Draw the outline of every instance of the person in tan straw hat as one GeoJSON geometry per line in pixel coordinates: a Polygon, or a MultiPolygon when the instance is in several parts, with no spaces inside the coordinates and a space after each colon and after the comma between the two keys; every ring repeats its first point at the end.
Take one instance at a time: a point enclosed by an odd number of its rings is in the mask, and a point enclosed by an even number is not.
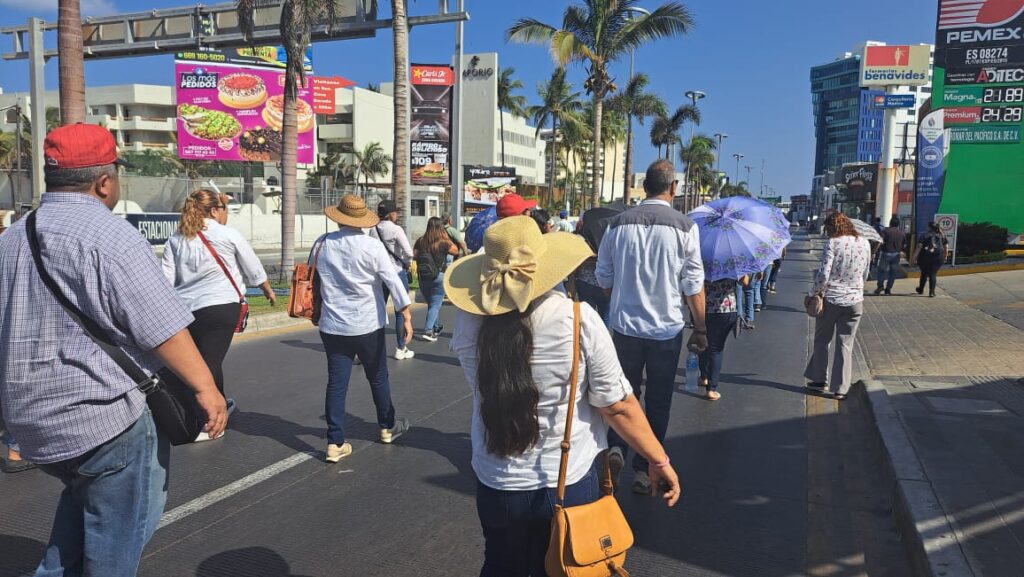
{"type": "Polygon", "coordinates": [[[316,320],[328,359],[328,381],[325,404],[328,433],[327,462],[335,462],[351,454],[353,448],[346,440],[344,425],[346,396],[354,360],[359,358],[370,385],[376,410],[381,442],[390,443],[409,429],[408,420],[396,418],[391,396],[386,358],[385,329],[387,318],[383,287],[388,287],[396,309],[403,319],[407,343],[412,334],[410,298],[383,244],[364,233],[364,229],[374,227],[380,220],[359,197],[348,195],[341,198],[338,206],[325,208],[326,216],[340,225],[338,230],[324,236],[316,258],[317,273],[315,294],[320,313],[316,320]]]}
{"type": "MultiPolygon", "coordinates": [[[[581,237],[560,231],[543,235],[529,216],[511,216],[491,225],[484,235],[484,252],[455,261],[445,279],[446,293],[458,310],[450,347],[457,355],[474,394],[471,434],[473,468],[477,478],[477,506],[485,540],[485,560],[481,575],[544,575],[544,555],[547,548],[554,493],[558,482],[562,436],[568,412],[568,383],[572,370],[574,343],[574,303],[556,287],[593,253],[581,237]]],[[[593,461],[607,446],[608,425],[651,462],[649,473],[656,487],[662,487],[667,505],[674,505],[680,494],[679,481],[661,444],[657,441],[620,366],[609,333],[599,315],[589,305],[580,304],[580,361],[566,483],[566,507],[589,503],[601,497],[593,461]]]]}

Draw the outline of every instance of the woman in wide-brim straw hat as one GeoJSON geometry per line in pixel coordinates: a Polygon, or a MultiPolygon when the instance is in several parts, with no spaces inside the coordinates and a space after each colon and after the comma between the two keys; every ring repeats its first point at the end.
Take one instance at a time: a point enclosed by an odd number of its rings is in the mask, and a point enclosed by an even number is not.
{"type": "MultiPolygon", "coordinates": [[[[572,369],[574,304],[558,287],[583,261],[594,255],[585,242],[574,234],[559,232],[542,235],[531,217],[515,215],[490,226],[484,236],[484,253],[457,260],[445,278],[446,293],[458,310],[451,346],[458,356],[474,395],[472,424],[473,468],[478,479],[477,506],[486,544],[482,575],[544,575],[544,553],[547,547],[554,494],[559,472],[560,448],[568,407],[569,378],[572,369]]],[[[592,463],[607,446],[607,426],[611,426],[639,453],[649,460],[652,486],[667,485],[664,498],[671,507],[679,497],[678,479],[664,450],[655,437],[620,367],[610,335],[598,314],[586,304],[580,304],[581,356],[567,476],[566,506],[584,504],[600,498],[598,478],[592,463]]]]}
{"type": "Polygon", "coordinates": [[[383,287],[390,289],[395,308],[404,319],[406,342],[412,334],[409,296],[383,244],[364,233],[363,229],[376,225],[379,219],[358,196],[347,195],[341,198],[338,206],[325,208],[325,216],[340,225],[339,230],[325,235],[313,250],[316,268],[315,289],[319,314],[314,320],[318,325],[328,359],[328,380],[326,396],[326,416],[328,431],[327,462],[335,462],[351,454],[353,448],[347,441],[344,427],[346,396],[354,359],[359,358],[369,382],[376,410],[381,442],[390,443],[409,428],[406,419],[396,419],[394,406],[391,399],[389,377],[386,360],[385,329],[387,318],[383,287]]]}

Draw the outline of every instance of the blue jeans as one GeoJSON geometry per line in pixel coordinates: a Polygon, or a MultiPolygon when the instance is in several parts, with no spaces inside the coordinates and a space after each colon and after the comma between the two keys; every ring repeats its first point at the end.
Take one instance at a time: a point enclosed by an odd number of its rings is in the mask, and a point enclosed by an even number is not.
{"type": "Polygon", "coordinates": [[[118,436],[81,456],[55,463],[37,465],[42,471],[61,480],[64,485],[57,508],[49,542],[42,561],[36,571],[36,577],[66,577],[88,575],[100,575],[114,577],[130,577],[136,575],[143,549],[156,529],[166,503],[170,443],[156,427],[147,408],[137,422],[118,436]]]}
{"type": "Polygon", "coordinates": [[[884,252],[880,254],[877,275],[877,290],[883,290],[889,294],[895,283],[897,271],[899,270],[901,252],[884,252]]]}
{"type": "Polygon", "coordinates": [[[754,323],[755,309],[755,292],[754,285],[755,283],[752,279],[747,286],[742,286],[738,282],[736,288],[737,308],[741,317],[750,323],[754,323]]]}
{"type": "Polygon", "coordinates": [[[438,319],[445,295],[444,286],[444,278],[443,274],[439,274],[434,280],[428,282],[421,279],[420,284],[420,291],[426,301],[428,306],[424,328],[424,332],[436,332],[439,327],[438,323],[438,319]]]}
{"type": "Polygon", "coordinates": [[[775,285],[777,277],[781,269],[782,265],[782,259],[776,259],[773,263],[769,277],[769,285],[775,285]]]}
{"type": "Polygon", "coordinates": [[[707,349],[699,354],[700,371],[701,377],[708,380],[709,391],[717,389],[722,368],[725,344],[729,335],[733,330],[737,319],[737,313],[706,313],[706,324],[708,343],[707,349]]]}
{"type": "Polygon", "coordinates": [[[11,450],[20,453],[20,448],[14,437],[4,430],[0,436],[0,442],[11,450]]]}
{"type": "MultiPolygon", "coordinates": [[[[645,412],[651,428],[659,442],[663,443],[667,432],[674,389],[674,385],[683,343],[682,331],[674,337],[667,340],[655,340],[626,336],[613,331],[613,340],[621,366],[638,400],[645,397],[645,412]],[[646,369],[646,383],[643,378],[646,369]]],[[[622,448],[624,453],[628,450],[627,444],[613,431],[609,431],[609,445],[622,448]]],[[[632,462],[634,470],[646,472],[648,468],[648,461],[637,453],[632,462]]]]}
{"type": "Polygon", "coordinates": [[[764,270],[762,280],[758,288],[759,288],[760,301],[762,305],[766,304],[766,298],[770,281],[773,265],[769,264],[764,270]]]}
{"type": "Polygon", "coordinates": [[[341,445],[346,439],[344,427],[346,399],[354,359],[357,355],[362,362],[365,375],[369,382],[373,399],[377,413],[377,423],[379,427],[389,429],[395,427],[395,410],[391,400],[389,378],[386,360],[385,330],[382,328],[374,332],[358,336],[345,336],[320,333],[326,351],[328,364],[328,380],[325,404],[325,412],[328,428],[328,439],[330,443],[341,445]]]}
{"type": "MultiPolygon", "coordinates": [[[[493,489],[478,481],[476,498],[478,514],[485,539],[485,561],[480,573],[480,577],[546,577],[544,562],[550,538],[550,526],[556,499],[556,490],[552,488],[522,491],[508,491],[493,489]]],[[[593,502],[601,496],[597,473],[592,468],[583,479],[566,487],[564,506],[576,506],[593,502]]]]}
{"type": "Polygon", "coordinates": [[[596,310],[604,322],[606,326],[610,326],[610,300],[603,289],[582,281],[576,281],[576,287],[581,301],[586,303],[596,310]]]}
{"type": "MultiPolygon", "coordinates": [[[[398,311],[395,309],[395,320],[397,344],[399,349],[405,348],[404,320],[398,311]]],[[[402,270],[397,273],[402,282],[407,293],[409,285],[409,276],[408,271],[402,270]]],[[[383,298],[386,305],[390,296],[390,292],[386,284],[383,287],[383,298]]]]}

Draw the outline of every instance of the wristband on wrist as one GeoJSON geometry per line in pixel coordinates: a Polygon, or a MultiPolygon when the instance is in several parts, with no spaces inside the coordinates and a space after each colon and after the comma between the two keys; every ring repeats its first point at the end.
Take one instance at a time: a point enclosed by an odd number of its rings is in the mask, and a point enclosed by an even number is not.
{"type": "Polygon", "coordinates": [[[666,455],[666,459],[663,462],[659,463],[650,463],[654,466],[660,469],[663,469],[669,466],[670,462],[670,458],[666,455]]]}
{"type": "Polygon", "coordinates": [[[706,329],[702,330],[699,330],[695,328],[691,330],[697,334],[702,334],[706,335],[707,334],[707,330],[706,329]]]}

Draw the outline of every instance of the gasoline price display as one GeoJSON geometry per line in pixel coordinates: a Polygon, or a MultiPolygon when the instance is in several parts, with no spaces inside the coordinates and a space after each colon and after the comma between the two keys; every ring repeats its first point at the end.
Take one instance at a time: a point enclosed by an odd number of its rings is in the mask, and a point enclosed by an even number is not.
{"type": "Polygon", "coordinates": [[[1018,106],[1002,107],[982,108],[981,123],[1020,123],[1024,117],[1024,107],[1018,106]]]}
{"type": "Polygon", "coordinates": [[[1024,86],[1016,86],[1014,87],[1001,87],[985,88],[983,94],[983,102],[986,104],[1011,103],[1024,103],[1024,86]]]}

